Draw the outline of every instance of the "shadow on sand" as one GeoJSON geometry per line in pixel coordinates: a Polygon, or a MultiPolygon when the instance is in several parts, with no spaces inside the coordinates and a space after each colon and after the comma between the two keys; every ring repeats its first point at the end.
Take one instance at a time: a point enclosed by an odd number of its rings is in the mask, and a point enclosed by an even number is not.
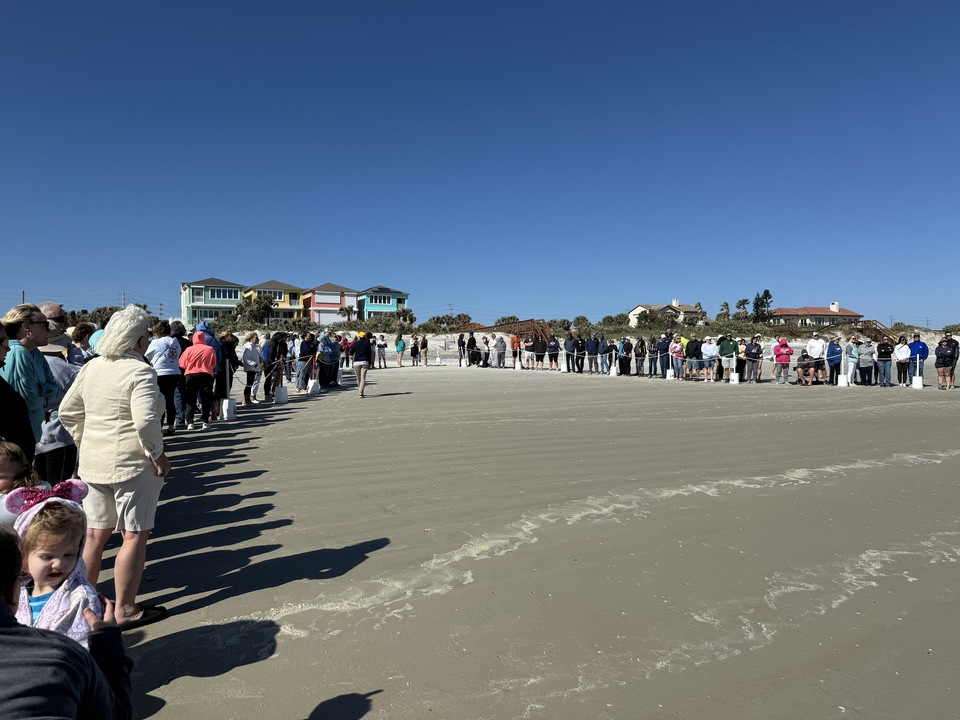
{"type": "Polygon", "coordinates": [[[368,713],[372,708],[371,696],[378,694],[383,690],[375,690],[365,694],[353,693],[341,695],[322,702],[312,711],[307,720],[358,720],[368,713]]]}
{"type": "Polygon", "coordinates": [[[184,596],[199,596],[176,607],[172,612],[176,614],[186,613],[246,594],[274,588],[299,580],[323,580],[342,576],[366,560],[370,554],[390,544],[389,538],[378,538],[354,545],[333,549],[319,549],[252,562],[255,557],[282,549],[281,545],[267,545],[196,553],[151,564],[150,571],[155,580],[150,586],[151,591],[168,588],[170,592],[151,598],[152,603],[162,604],[184,596]]]}
{"type": "MultiPolygon", "coordinates": [[[[263,661],[271,657],[276,651],[276,638],[280,629],[275,622],[246,620],[187,629],[129,647],[128,652],[134,661],[133,680],[135,718],[150,718],[166,705],[163,699],[148,695],[152,691],[184,677],[215,677],[224,675],[239,667],[263,661]]],[[[131,638],[129,633],[128,642],[142,640],[142,632],[131,638]]]]}

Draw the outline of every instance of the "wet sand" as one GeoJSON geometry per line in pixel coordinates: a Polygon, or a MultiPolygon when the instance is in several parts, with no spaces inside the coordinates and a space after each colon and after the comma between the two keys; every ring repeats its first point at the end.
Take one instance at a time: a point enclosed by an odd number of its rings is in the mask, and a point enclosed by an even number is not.
{"type": "Polygon", "coordinates": [[[176,470],[164,491],[141,598],[169,606],[171,618],[125,636],[135,660],[136,716],[163,718],[579,719],[584,718],[953,718],[960,698],[957,595],[960,552],[960,391],[939,392],[929,367],[925,390],[712,384],[445,367],[375,370],[366,400],[347,390],[238,411],[241,419],[173,438],[169,448],[176,470]]]}

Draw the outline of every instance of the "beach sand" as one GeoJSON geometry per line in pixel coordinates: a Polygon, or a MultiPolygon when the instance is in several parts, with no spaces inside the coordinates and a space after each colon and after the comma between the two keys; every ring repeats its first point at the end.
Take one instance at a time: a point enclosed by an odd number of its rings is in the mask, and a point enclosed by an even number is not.
{"type": "Polygon", "coordinates": [[[178,433],[168,446],[175,470],[163,494],[141,599],[169,606],[171,618],[125,636],[135,663],[137,717],[216,720],[222,718],[565,719],[598,718],[953,718],[960,698],[957,591],[960,554],[958,393],[937,391],[930,366],[925,390],[706,384],[449,366],[374,370],[366,400],[347,390],[238,410],[239,421],[216,423],[208,432],[178,433]]]}

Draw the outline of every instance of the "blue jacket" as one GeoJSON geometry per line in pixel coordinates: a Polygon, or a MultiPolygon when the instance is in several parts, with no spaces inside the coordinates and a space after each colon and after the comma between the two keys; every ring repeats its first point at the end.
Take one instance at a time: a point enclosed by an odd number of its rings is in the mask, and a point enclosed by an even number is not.
{"type": "MultiPolygon", "coordinates": [[[[39,442],[42,436],[42,425],[44,418],[46,400],[59,400],[63,395],[63,391],[53,375],[42,353],[37,348],[29,352],[18,340],[9,340],[9,350],[4,366],[0,371],[0,375],[25,401],[35,442],[39,442]]],[[[7,408],[3,408],[2,412],[7,412],[7,408]]]]}
{"type": "Polygon", "coordinates": [[[595,356],[599,354],[600,348],[600,342],[596,337],[592,337],[587,339],[585,343],[585,347],[587,355],[595,356]]]}
{"type": "Polygon", "coordinates": [[[832,341],[827,345],[826,358],[828,365],[832,366],[840,364],[842,360],[843,350],[841,346],[837,343],[832,341]]]}
{"type": "Polygon", "coordinates": [[[202,321],[196,325],[196,331],[203,332],[206,337],[206,344],[214,349],[217,362],[217,366],[219,369],[222,359],[221,346],[219,342],[214,336],[211,328],[208,322],[202,321]]]}
{"type": "Polygon", "coordinates": [[[919,354],[920,359],[924,360],[928,358],[929,352],[928,346],[923,341],[915,341],[908,344],[909,345],[911,356],[911,361],[914,362],[919,354]]]}

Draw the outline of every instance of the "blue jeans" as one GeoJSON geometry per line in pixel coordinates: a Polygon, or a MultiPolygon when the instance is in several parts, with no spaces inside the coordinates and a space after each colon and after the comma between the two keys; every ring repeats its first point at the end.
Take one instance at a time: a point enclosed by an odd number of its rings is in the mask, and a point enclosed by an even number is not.
{"type": "Polygon", "coordinates": [[[186,421],[186,406],[184,402],[185,382],[181,377],[174,395],[174,401],[176,416],[176,423],[183,425],[186,421]]]}
{"type": "Polygon", "coordinates": [[[683,358],[679,357],[673,357],[672,360],[674,375],[675,378],[683,378],[683,358]]]}
{"type": "Polygon", "coordinates": [[[658,356],[654,350],[648,357],[648,375],[652,377],[657,374],[658,356]]]}
{"type": "Polygon", "coordinates": [[[296,385],[298,389],[305,390],[308,384],[312,370],[312,363],[308,360],[297,360],[296,370],[297,380],[296,385]]]}
{"type": "Polygon", "coordinates": [[[877,361],[878,371],[878,384],[882,387],[888,387],[892,385],[891,380],[891,372],[892,360],[884,360],[882,359],[877,361]]]}
{"type": "Polygon", "coordinates": [[[606,373],[609,371],[608,356],[606,353],[600,355],[600,365],[602,373],[606,373]]]}
{"type": "MultiPolygon", "coordinates": [[[[917,358],[913,357],[910,361],[910,365],[909,374],[911,378],[917,375],[917,358]]],[[[923,366],[924,360],[919,358],[919,373],[922,377],[923,373],[923,366]]]]}

